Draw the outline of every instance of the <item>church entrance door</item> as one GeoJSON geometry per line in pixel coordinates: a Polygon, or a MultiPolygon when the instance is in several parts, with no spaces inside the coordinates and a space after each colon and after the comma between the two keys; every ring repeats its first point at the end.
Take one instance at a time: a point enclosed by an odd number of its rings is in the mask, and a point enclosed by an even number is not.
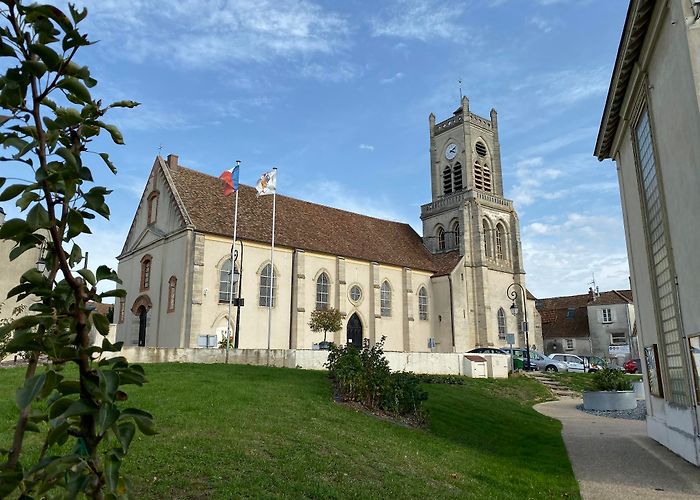
{"type": "Polygon", "coordinates": [[[138,346],[145,346],[146,334],[147,315],[147,311],[144,306],[140,306],[138,310],[139,322],[139,329],[138,346]]]}
{"type": "Polygon", "coordinates": [[[362,347],[363,332],[362,328],[362,324],[357,314],[355,313],[349,318],[347,325],[347,343],[349,346],[351,345],[359,349],[362,347]]]}

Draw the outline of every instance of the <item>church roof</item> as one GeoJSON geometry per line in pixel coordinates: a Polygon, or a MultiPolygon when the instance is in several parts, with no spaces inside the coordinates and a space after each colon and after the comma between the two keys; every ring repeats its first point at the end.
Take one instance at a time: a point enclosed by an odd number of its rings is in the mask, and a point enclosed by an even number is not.
{"type": "MultiPolygon", "coordinates": [[[[275,244],[281,246],[319,252],[339,256],[441,273],[452,264],[451,271],[460,257],[448,254],[433,256],[424,246],[421,237],[407,224],[380,219],[308,202],[285,196],[277,195],[275,244]]],[[[235,196],[223,196],[222,183],[218,178],[180,166],[169,172],[186,211],[196,230],[208,233],[231,237],[235,196]]],[[[273,196],[256,197],[256,189],[242,184],[239,190],[238,237],[245,240],[266,243],[271,243],[272,211],[273,196]]]]}

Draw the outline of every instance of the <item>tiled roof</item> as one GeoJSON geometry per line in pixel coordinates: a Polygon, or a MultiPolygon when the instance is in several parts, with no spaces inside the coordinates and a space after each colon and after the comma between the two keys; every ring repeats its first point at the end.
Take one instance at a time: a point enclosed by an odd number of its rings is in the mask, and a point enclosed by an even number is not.
{"type": "Polygon", "coordinates": [[[539,299],[536,303],[541,317],[543,338],[577,337],[589,337],[588,311],[587,306],[622,304],[632,303],[632,297],[631,290],[614,290],[600,293],[598,297],[592,301],[590,294],[586,294],[539,299]],[[568,312],[573,309],[573,316],[568,312]]]}
{"type": "MultiPolygon", "coordinates": [[[[443,272],[453,261],[455,265],[459,259],[449,254],[432,256],[424,246],[421,237],[407,224],[379,219],[304,201],[281,195],[277,195],[275,244],[281,246],[323,253],[434,272],[443,272]]],[[[196,229],[203,232],[231,237],[235,196],[225,197],[222,190],[222,181],[215,177],[179,166],[169,172],[186,211],[196,229]]],[[[256,197],[256,189],[242,184],[239,190],[238,237],[245,240],[270,244],[271,238],[273,196],[256,197]]]]}

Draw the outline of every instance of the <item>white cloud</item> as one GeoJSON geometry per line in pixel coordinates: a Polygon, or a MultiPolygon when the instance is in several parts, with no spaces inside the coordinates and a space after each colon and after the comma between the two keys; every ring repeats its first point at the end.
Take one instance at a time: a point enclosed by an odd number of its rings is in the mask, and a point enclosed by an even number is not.
{"type": "Polygon", "coordinates": [[[376,148],[372,145],[365,144],[363,143],[358,146],[359,149],[373,152],[375,149],[376,148]]]}
{"type": "Polygon", "coordinates": [[[362,70],[356,66],[346,62],[333,65],[325,65],[317,63],[309,63],[301,67],[300,74],[303,77],[318,80],[323,82],[338,83],[352,80],[358,77],[362,74],[362,70]]]}
{"type": "Polygon", "coordinates": [[[437,38],[462,40],[465,35],[464,25],[459,19],[465,8],[463,2],[455,2],[432,0],[400,0],[381,15],[371,20],[373,36],[385,36],[425,41],[437,38]]]}
{"type": "Polygon", "coordinates": [[[401,72],[397,72],[392,76],[387,78],[381,79],[380,80],[380,84],[390,84],[394,83],[399,80],[403,79],[405,75],[401,72]]]}
{"type": "Polygon", "coordinates": [[[101,39],[109,41],[108,46],[118,47],[113,55],[141,62],[159,62],[184,65],[188,68],[211,67],[233,61],[266,61],[282,58],[332,53],[347,44],[348,22],[338,14],[327,10],[309,0],[177,0],[155,2],[144,0],[131,0],[126,7],[122,0],[78,0],[77,4],[87,6],[92,14],[87,18],[88,32],[99,32],[101,39]]]}
{"type": "Polygon", "coordinates": [[[552,20],[546,19],[540,16],[533,16],[528,19],[528,22],[546,34],[552,30],[555,23],[552,20]]]}

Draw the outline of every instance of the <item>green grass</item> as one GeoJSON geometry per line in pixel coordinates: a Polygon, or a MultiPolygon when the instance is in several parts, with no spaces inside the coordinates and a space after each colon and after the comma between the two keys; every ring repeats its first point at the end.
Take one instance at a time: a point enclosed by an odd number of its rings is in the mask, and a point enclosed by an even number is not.
{"type": "MultiPolygon", "coordinates": [[[[412,430],[353,410],[332,401],[330,384],[324,372],[231,365],[164,364],[146,366],[149,383],[142,388],[129,388],[130,404],[153,412],[160,434],[154,437],[136,436],[124,469],[133,482],[136,498],[230,498],[234,497],[379,498],[541,498],[580,497],[560,434],[560,423],[536,413],[530,405],[549,396],[538,382],[524,378],[505,380],[468,380],[465,385],[427,385],[428,428],[412,430]]],[[[9,441],[16,412],[12,399],[23,374],[20,370],[0,370],[0,448],[9,441]]]]}

